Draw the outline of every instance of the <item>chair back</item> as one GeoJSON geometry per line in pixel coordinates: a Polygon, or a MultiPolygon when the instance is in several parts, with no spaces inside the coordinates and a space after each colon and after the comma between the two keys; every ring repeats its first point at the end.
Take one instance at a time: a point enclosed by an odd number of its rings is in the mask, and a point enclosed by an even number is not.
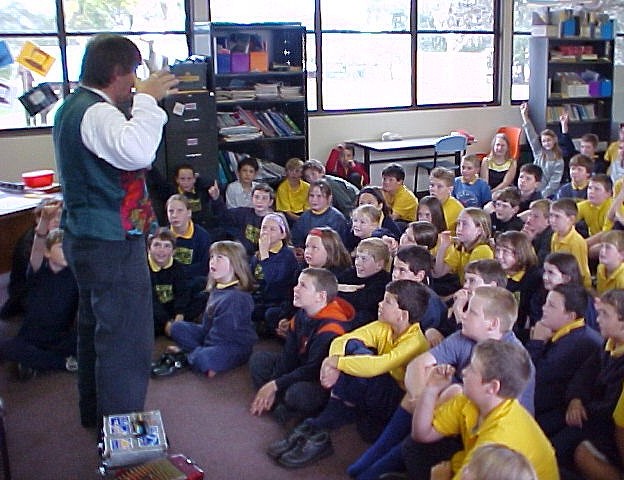
{"type": "Polygon", "coordinates": [[[450,135],[438,139],[434,147],[436,154],[447,154],[465,151],[467,146],[467,138],[463,135],[450,135]]]}
{"type": "Polygon", "coordinates": [[[497,131],[497,133],[505,134],[509,142],[509,153],[512,159],[518,160],[520,155],[520,140],[522,132],[522,128],[515,126],[501,126],[497,131]]]}

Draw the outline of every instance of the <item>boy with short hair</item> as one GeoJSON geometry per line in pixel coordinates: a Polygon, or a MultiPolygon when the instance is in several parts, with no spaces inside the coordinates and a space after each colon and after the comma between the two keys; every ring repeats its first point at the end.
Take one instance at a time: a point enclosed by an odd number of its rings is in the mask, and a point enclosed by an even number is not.
{"type": "MultiPolygon", "coordinates": [[[[512,294],[503,287],[495,286],[482,286],[476,288],[470,299],[468,310],[460,313],[462,329],[445,338],[440,344],[415,358],[407,367],[405,383],[408,392],[376,442],[348,469],[348,473],[354,477],[361,475],[365,478],[374,478],[378,475],[406,467],[401,458],[401,443],[410,432],[410,419],[415,407],[414,401],[422,392],[425,387],[428,373],[433,366],[444,364],[452,365],[459,373],[469,362],[472,351],[477,342],[487,339],[499,339],[522,346],[511,329],[517,318],[517,303],[512,294]]],[[[531,379],[523,390],[520,402],[528,411],[533,412],[534,376],[533,370],[530,375],[531,379]]],[[[458,383],[446,392],[447,398],[460,392],[462,387],[458,383]]],[[[506,283],[504,271],[499,281],[506,283]]],[[[493,278],[500,276],[494,273],[493,278]]],[[[455,382],[461,382],[458,377],[455,382]]]]}
{"type": "Polygon", "coordinates": [[[252,194],[253,188],[256,184],[255,179],[259,169],[258,159],[252,157],[244,157],[238,162],[237,171],[238,180],[234,181],[227,185],[226,190],[226,208],[248,207],[252,207],[252,194]]]}
{"type": "Polygon", "coordinates": [[[418,201],[415,195],[404,185],[405,175],[405,171],[403,167],[397,164],[392,164],[382,169],[382,188],[384,197],[391,210],[391,219],[406,222],[410,222],[416,220],[416,210],[418,205],[418,201]]]}
{"type": "Polygon", "coordinates": [[[551,203],[549,199],[539,199],[531,203],[526,218],[525,223],[521,231],[527,234],[531,240],[534,249],[540,263],[543,264],[544,260],[551,250],[551,241],[553,233],[549,220],[550,207],[551,203]]]}
{"type": "Polygon", "coordinates": [[[526,345],[536,369],[535,410],[535,418],[548,437],[565,427],[566,393],[569,383],[575,373],[585,360],[600,349],[602,340],[598,332],[586,325],[584,318],[589,296],[584,287],[574,284],[561,284],[556,286],[548,293],[543,309],[542,318],[531,328],[530,339],[526,345]]]}
{"type": "Polygon", "coordinates": [[[223,201],[220,197],[218,187],[211,188],[210,192],[213,203],[213,207],[219,218],[232,227],[235,238],[241,242],[245,248],[248,255],[253,255],[258,249],[258,245],[260,234],[260,228],[264,217],[273,211],[273,206],[275,198],[275,192],[268,184],[262,183],[258,183],[253,187],[251,197],[252,207],[239,207],[227,209],[223,201]]]}
{"type": "Polygon", "coordinates": [[[78,306],[78,289],[75,278],[67,264],[62,248],[63,238],[63,231],[59,229],[48,230],[62,207],[61,201],[53,201],[43,207],[39,221],[36,226],[27,274],[25,311],[22,324],[16,336],[0,342],[0,359],[16,362],[18,379],[25,380],[32,378],[38,371],[61,370],[76,371],[76,334],[75,323],[78,306]]]}
{"type": "Polygon", "coordinates": [[[284,213],[291,224],[295,222],[304,211],[309,208],[308,197],[309,184],[302,180],[303,162],[300,158],[293,157],[286,162],[285,167],[286,179],[280,183],[277,189],[276,196],[276,210],[284,213]]]}
{"type": "Polygon", "coordinates": [[[410,280],[425,285],[429,294],[429,298],[426,309],[419,321],[422,330],[432,346],[436,345],[455,330],[455,325],[448,321],[446,306],[437,293],[428,287],[434,259],[430,252],[424,247],[417,245],[400,246],[394,259],[392,274],[392,280],[410,280]]]}
{"type": "Polygon", "coordinates": [[[355,150],[353,145],[347,144],[338,144],[331,152],[326,164],[326,171],[330,174],[345,179],[359,189],[369,184],[369,177],[363,164],[355,161],[355,150]]]}
{"type": "Polygon", "coordinates": [[[450,231],[454,232],[459,215],[464,207],[457,199],[452,196],[454,186],[455,178],[453,171],[443,167],[436,167],[431,171],[429,179],[429,193],[438,199],[442,205],[443,210],[447,226],[450,231]]]}
{"type": "Polygon", "coordinates": [[[593,258],[598,256],[599,243],[603,232],[610,230],[613,226],[613,222],[609,218],[608,213],[612,203],[612,195],[613,185],[611,179],[605,174],[594,174],[589,181],[587,199],[578,203],[578,210],[577,221],[584,221],[588,228],[589,237],[586,241],[590,250],[589,254],[593,258]]]}
{"type": "Polygon", "coordinates": [[[398,404],[404,391],[403,380],[407,363],[416,355],[428,349],[429,345],[422,332],[419,321],[428,299],[428,293],[425,286],[409,280],[398,280],[388,283],[383,299],[379,304],[377,320],[333,340],[327,357],[323,362],[320,379],[323,386],[331,390],[329,402],[323,411],[316,418],[308,418],[283,440],[275,442],[269,447],[268,454],[284,466],[291,468],[302,467],[333,452],[328,431],[357,420],[360,433],[366,439],[375,438],[398,404]]]}
{"type": "Polygon", "coordinates": [[[589,181],[594,169],[594,161],[588,156],[581,154],[576,154],[570,159],[569,166],[569,173],[571,181],[561,186],[555,195],[555,199],[568,198],[583,199],[587,199],[587,189],[589,181]]]}
{"type": "Polygon", "coordinates": [[[211,207],[208,192],[208,188],[193,167],[189,164],[181,164],[176,167],[174,180],[176,185],[176,194],[183,195],[188,201],[189,206],[192,213],[192,221],[207,230],[217,226],[215,217],[211,207]]]}
{"type": "Polygon", "coordinates": [[[478,177],[481,162],[478,156],[474,154],[468,154],[463,157],[461,161],[461,176],[455,178],[453,191],[452,193],[453,197],[460,201],[464,207],[474,207],[481,208],[492,199],[492,192],[487,182],[478,177]]]}
{"type": "Polygon", "coordinates": [[[520,206],[521,198],[521,194],[518,188],[513,186],[509,186],[497,191],[494,196],[494,213],[490,213],[492,224],[492,231],[493,235],[509,231],[519,231],[523,228],[524,223],[517,215],[520,206]]]}
{"type": "Polygon", "coordinates": [[[148,263],[152,288],[154,325],[155,335],[169,334],[170,324],[176,321],[187,319],[192,320],[200,314],[205,306],[207,297],[200,293],[192,304],[191,301],[191,290],[182,266],[173,256],[175,245],[175,236],[168,228],[159,228],[156,232],[148,237],[148,263]]]}
{"type": "Polygon", "coordinates": [[[325,180],[330,186],[332,193],[332,200],[333,206],[341,212],[346,218],[350,217],[351,212],[353,209],[359,192],[358,188],[346,180],[338,176],[330,175],[326,175],[325,168],[321,162],[314,159],[310,159],[303,164],[303,177],[310,185],[314,182],[321,180],[325,180]]]}
{"type": "Polygon", "coordinates": [[[540,480],[554,480],[560,478],[553,448],[531,415],[521,406],[516,398],[527,385],[532,365],[528,354],[523,346],[489,338],[476,345],[469,364],[462,371],[464,382],[464,392],[438,406],[439,395],[451,382],[456,370],[451,365],[438,365],[432,371],[421,394],[417,399],[412,425],[412,437],[416,442],[412,450],[406,449],[406,462],[410,478],[426,478],[432,464],[448,459],[448,455],[452,454],[450,472],[454,479],[458,479],[464,466],[469,462],[476,448],[487,443],[501,444],[524,455],[534,468],[540,480]],[[448,442],[448,437],[460,435],[460,444],[448,442]],[[440,440],[447,440],[440,449],[440,440]]]}
{"type": "Polygon", "coordinates": [[[552,202],[549,215],[549,222],[553,231],[553,235],[551,241],[551,252],[567,252],[573,255],[577,260],[583,281],[584,287],[591,288],[591,276],[588,264],[588,248],[585,239],[576,231],[575,227],[578,211],[576,202],[572,199],[567,198],[552,202]]]}
{"type": "Polygon", "coordinates": [[[290,321],[284,346],[281,352],[259,351],[253,353],[249,362],[249,366],[253,382],[258,391],[250,407],[250,412],[254,415],[260,415],[273,409],[278,420],[297,414],[307,416],[314,414],[324,407],[329,393],[320,385],[319,378],[321,365],[328,353],[332,340],[346,332],[355,312],[350,304],[337,296],[338,284],[334,275],[326,269],[307,268],[302,271],[294,288],[293,305],[299,309],[290,321]]]}
{"type": "Polygon", "coordinates": [[[184,267],[186,278],[196,284],[205,282],[208,271],[208,251],[212,241],[209,233],[202,227],[192,222],[192,208],[187,196],[176,194],[167,199],[166,210],[171,230],[176,238],[176,247],[174,251],[174,258],[180,262],[184,267]]]}
{"type": "Polygon", "coordinates": [[[600,295],[611,289],[624,289],[624,231],[615,230],[604,233],[601,240],[599,256],[599,264],[597,268],[596,289],[600,295]]]}
{"type": "Polygon", "coordinates": [[[538,188],[542,180],[543,172],[541,167],[532,163],[528,163],[521,166],[517,184],[521,194],[521,200],[519,208],[519,214],[529,209],[530,204],[534,201],[543,198],[538,188]]]}

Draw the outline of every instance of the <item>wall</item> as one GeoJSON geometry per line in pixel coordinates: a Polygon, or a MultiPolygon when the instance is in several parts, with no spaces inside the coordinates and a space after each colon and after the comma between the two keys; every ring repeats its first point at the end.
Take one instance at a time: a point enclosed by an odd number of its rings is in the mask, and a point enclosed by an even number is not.
{"type": "MultiPolygon", "coordinates": [[[[479,141],[469,148],[471,152],[487,152],[490,140],[498,126],[509,124],[520,124],[519,107],[511,106],[507,94],[510,90],[510,70],[512,17],[511,0],[503,0],[503,38],[501,70],[503,104],[499,107],[484,107],[461,109],[391,112],[364,114],[313,116],[309,118],[309,156],[324,161],[333,145],[351,139],[376,139],[385,131],[392,131],[407,136],[426,136],[446,133],[459,128],[465,129],[472,133],[479,141]]],[[[53,152],[50,132],[37,134],[17,135],[0,134],[0,180],[19,181],[21,172],[36,169],[54,167],[53,152]]],[[[617,100],[624,97],[624,67],[619,67],[614,84],[614,94],[617,100]]],[[[194,0],[194,18],[199,21],[207,20],[207,2],[203,0],[194,0]]],[[[619,106],[618,101],[614,101],[614,122],[624,121],[624,105],[619,106]]]]}

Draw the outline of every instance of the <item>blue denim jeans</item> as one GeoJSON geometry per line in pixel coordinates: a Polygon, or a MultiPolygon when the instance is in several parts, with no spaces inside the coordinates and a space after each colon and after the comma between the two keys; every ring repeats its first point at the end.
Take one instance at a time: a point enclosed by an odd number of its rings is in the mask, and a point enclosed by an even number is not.
{"type": "Polygon", "coordinates": [[[66,232],[64,237],[63,248],[68,263],[73,272],[79,288],[78,349],[78,381],[80,414],[83,425],[92,426],[100,422],[103,415],[126,413],[143,410],[150,374],[150,364],[154,341],[151,286],[147,263],[144,238],[140,237],[118,241],[77,238],[66,232]]]}

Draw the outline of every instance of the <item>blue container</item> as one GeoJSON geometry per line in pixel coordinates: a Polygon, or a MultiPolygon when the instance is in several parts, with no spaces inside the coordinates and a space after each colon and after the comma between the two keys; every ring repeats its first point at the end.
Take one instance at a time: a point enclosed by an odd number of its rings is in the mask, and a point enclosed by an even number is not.
{"type": "Polygon", "coordinates": [[[613,92],[613,90],[612,81],[607,79],[602,79],[600,82],[600,95],[604,97],[608,97],[612,96],[613,92]]]}
{"type": "Polygon", "coordinates": [[[600,24],[600,38],[605,39],[613,39],[614,37],[614,20],[610,20],[605,23],[600,24]]]}
{"type": "Polygon", "coordinates": [[[231,58],[229,53],[217,53],[217,74],[230,73],[231,71],[231,58]]]}

